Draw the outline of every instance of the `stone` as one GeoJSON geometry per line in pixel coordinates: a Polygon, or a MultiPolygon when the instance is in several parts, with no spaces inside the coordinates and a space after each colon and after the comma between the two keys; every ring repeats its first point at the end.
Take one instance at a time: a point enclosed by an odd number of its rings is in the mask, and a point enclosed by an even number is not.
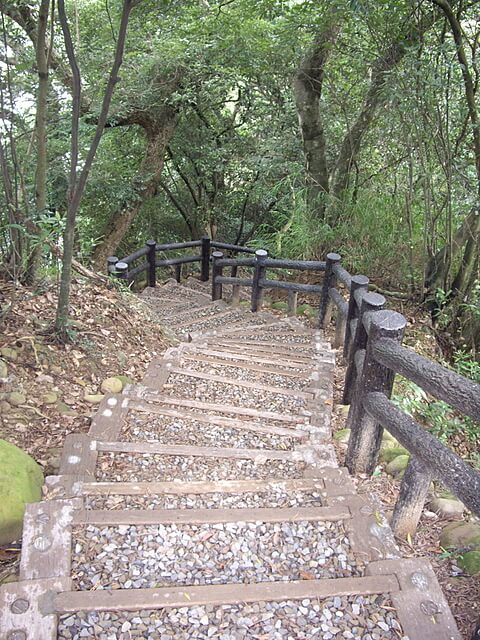
{"type": "Polygon", "coordinates": [[[7,364],[4,360],[0,360],[0,379],[6,379],[8,375],[8,369],[7,364]]]}
{"type": "Polygon", "coordinates": [[[12,392],[8,394],[7,400],[10,404],[14,406],[18,406],[22,405],[26,403],[26,395],[20,392],[12,392]]]}
{"type": "Polygon", "coordinates": [[[102,382],[101,386],[101,390],[105,393],[110,393],[115,394],[121,392],[123,388],[123,382],[116,377],[109,377],[102,382]]]}
{"type": "Polygon", "coordinates": [[[118,375],[113,377],[121,381],[123,386],[121,387],[123,388],[128,384],[135,384],[135,382],[131,377],[124,375],[118,375]]]}
{"type": "Polygon", "coordinates": [[[8,360],[15,361],[18,359],[18,351],[14,349],[6,346],[0,349],[0,353],[2,357],[8,360]]]}
{"type": "Polygon", "coordinates": [[[58,400],[58,394],[54,392],[47,392],[42,398],[43,405],[44,404],[48,404],[46,405],[55,404],[58,400]]]}
{"type": "Polygon", "coordinates": [[[346,444],[348,444],[349,438],[350,438],[351,430],[349,429],[342,429],[334,433],[334,439],[341,443],[346,444]]]}
{"type": "Polygon", "coordinates": [[[0,494],[2,498],[0,502],[0,544],[8,544],[18,539],[22,533],[23,518],[26,504],[39,501],[42,495],[43,475],[41,468],[29,455],[14,445],[4,440],[0,440],[0,494]]]}
{"type": "Polygon", "coordinates": [[[340,415],[348,416],[349,411],[350,409],[350,405],[346,405],[340,404],[336,407],[340,415]]]}
{"type": "Polygon", "coordinates": [[[462,554],[458,559],[458,564],[468,575],[472,576],[480,574],[480,550],[473,550],[462,554]]]}
{"type": "Polygon", "coordinates": [[[386,470],[389,475],[396,477],[402,472],[404,472],[409,462],[410,456],[404,454],[395,457],[386,467],[386,470]]]}
{"type": "Polygon", "coordinates": [[[84,399],[87,402],[91,404],[99,404],[102,400],[104,398],[104,394],[85,394],[84,399]]]}
{"type": "Polygon", "coordinates": [[[56,406],[57,411],[62,415],[69,417],[78,417],[78,413],[65,403],[61,401],[58,401],[55,406],[56,406]]]}
{"type": "Polygon", "coordinates": [[[440,498],[434,498],[429,504],[429,508],[434,512],[442,516],[447,516],[461,518],[465,509],[465,507],[462,502],[456,499],[440,498]]]}
{"type": "Polygon", "coordinates": [[[396,439],[388,430],[384,429],[382,436],[382,440],[385,441],[394,441],[395,443],[398,442],[396,439]]]}
{"type": "Polygon", "coordinates": [[[476,549],[480,550],[480,525],[475,523],[453,522],[443,528],[440,539],[440,544],[443,548],[447,549],[452,547],[457,549],[466,548],[476,549]]]}
{"type": "Polygon", "coordinates": [[[405,455],[409,455],[407,450],[400,446],[394,446],[383,449],[381,449],[379,457],[380,461],[386,464],[390,463],[391,461],[400,456],[405,455]]]}

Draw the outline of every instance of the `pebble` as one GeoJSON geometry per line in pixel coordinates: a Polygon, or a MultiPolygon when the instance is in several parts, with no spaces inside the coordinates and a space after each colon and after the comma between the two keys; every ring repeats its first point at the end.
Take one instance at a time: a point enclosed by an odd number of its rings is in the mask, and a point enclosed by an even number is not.
{"type": "Polygon", "coordinates": [[[250,604],[174,608],[155,611],[123,612],[99,612],[82,613],[60,617],[57,640],[76,640],[83,637],[97,638],[101,640],[130,640],[134,638],[145,640],[181,640],[198,639],[235,640],[243,638],[273,640],[309,640],[314,637],[320,640],[349,640],[354,638],[361,640],[408,640],[408,636],[402,636],[401,628],[388,596],[350,596],[341,598],[340,608],[344,615],[333,623],[326,615],[327,611],[331,613],[336,609],[331,598],[322,601],[312,600],[304,601],[261,602],[250,604]],[[300,607],[308,609],[307,615],[301,612],[300,607]]]}

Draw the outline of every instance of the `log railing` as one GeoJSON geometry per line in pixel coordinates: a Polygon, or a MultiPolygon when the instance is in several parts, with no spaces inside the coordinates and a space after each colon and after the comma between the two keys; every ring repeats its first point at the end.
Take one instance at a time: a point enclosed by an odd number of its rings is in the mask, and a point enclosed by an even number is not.
{"type": "Polygon", "coordinates": [[[363,275],[351,275],[341,266],[341,257],[335,253],[328,253],[325,262],[271,259],[266,251],[211,241],[205,238],[198,241],[161,245],[149,240],[146,246],[120,261],[116,258],[108,258],[108,271],[131,282],[137,274],[147,271],[149,286],[155,286],[156,268],[175,265],[177,280],[181,277],[181,265],[196,262],[201,263],[201,280],[208,282],[212,263],[212,300],[222,299],[224,286],[232,286],[232,303],[238,305],[241,287],[251,288],[251,308],[253,312],[260,311],[265,289],[280,289],[288,291],[288,313],[295,316],[298,292],[319,295],[319,327],[326,328],[335,313],[335,348],[343,347],[343,355],[347,365],[344,387],[343,402],[350,405],[347,424],[351,431],[346,456],[346,465],[352,474],[364,473],[371,474],[377,466],[383,430],[387,429],[411,455],[402,481],[392,520],[393,531],[401,537],[414,535],[432,480],[438,480],[463,502],[468,509],[480,517],[480,474],[424,428],[390,401],[395,376],[399,374],[415,383],[431,395],[449,404],[461,413],[480,422],[480,386],[401,345],[407,322],[402,315],[387,308],[384,296],[369,291],[369,279],[363,275]],[[324,272],[323,284],[308,284],[268,278],[267,271],[279,269],[324,272]],[[157,260],[156,253],[201,246],[200,254],[157,260]],[[230,252],[254,254],[250,257],[240,258],[225,257],[222,249],[230,252]],[[251,270],[251,277],[238,277],[238,269],[251,270]],[[132,268],[131,264],[143,258],[144,262],[132,268]],[[231,268],[230,275],[223,275],[224,268],[231,268]]]}

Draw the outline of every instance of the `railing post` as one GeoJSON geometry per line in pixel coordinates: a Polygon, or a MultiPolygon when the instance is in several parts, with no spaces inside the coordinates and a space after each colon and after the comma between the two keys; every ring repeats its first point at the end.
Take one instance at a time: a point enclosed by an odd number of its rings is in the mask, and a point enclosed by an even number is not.
{"type": "Polygon", "coordinates": [[[336,311],[335,328],[335,335],[333,343],[333,348],[338,349],[343,345],[345,338],[346,328],[347,316],[341,313],[338,307],[336,311]]]}
{"type": "Polygon", "coordinates": [[[182,272],[182,264],[176,264],[175,266],[174,264],[175,272],[175,278],[177,283],[179,283],[181,282],[182,272]]]}
{"type": "Polygon", "coordinates": [[[128,272],[129,267],[127,263],[121,261],[116,263],[115,271],[114,275],[119,279],[123,280],[128,281],[129,277],[128,272]]]}
{"type": "Polygon", "coordinates": [[[215,281],[218,276],[222,276],[223,267],[217,265],[218,260],[223,259],[223,252],[219,251],[214,251],[212,254],[212,301],[214,301],[222,299],[222,284],[215,281]]]}
{"type": "Polygon", "coordinates": [[[155,287],[156,285],[156,240],[149,240],[145,243],[148,249],[147,257],[148,263],[147,279],[148,277],[148,287],[155,287]]]}
{"type": "Polygon", "coordinates": [[[365,349],[367,342],[367,334],[363,322],[363,317],[365,313],[372,311],[377,311],[383,309],[386,303],[385,298],[379,294],[369,292],[364,295],[356,320],[357,322],[355,333],[352,337],[351,346],[349,350],[349,354],[346,373],[345,377],[343,399],[342,400],[343,404],[350,404],[351,399],[353,394],[357,377],[357,366],[355,360],[356,355],[359,350],[365,349]]]}
{"type": "Polygon", "coordinates": [[[201,246],[202,250],[201,271],[201,281],[205,282],[209,280],[210,262],[211,241],[209,237],[206,236],[201,239],[202,244],[201,246]]]}
{"type": "Polygon", "coordinates": [[[346,321],[343,354],[344,358],[348,360],[353,337],[351,329],[351,324],[352,320],[357,319],[360,312],[360,308],[355,298],[355,292],[360,290],[361,291],[368,292],[369,278],[363,275],[356,275],[352,277],[351,282],[350,294],[346,321]]]}
{"type": "Polygon", "coordinates": [[[429,490],[432,479],[432,474],[430,470],[423,465],[419,459],[412,455],[406,469],[401,483],[399,495],[397,499],[393,513],[391,524],[392,529],[395,535],[401,538],[405,539],[409,536],[413,537],[416,531],[429,490]]]}
{"type": "MultiPolygon", "coordinates": [[[[407,320],[400,314],[393,311],[382,310],[369,312],[371,319],[362,370],[356,383],[353,395],[347,422],[347,427],[351,429],[351,433],[346,454],[346,465],[352,474],[361,473],[372,474],[376,466],[383,432],[383,428],[364,410],[363,400],[370,392],[381,392],[390,397],[395,376],[394,372],[376,361],[373,354],[374,344],[380,339],[386,338],[400,342],[402,341],[407,320]]],[[[366,294],[365,298],[373,294],[366,294]]]]}
{"type": "Polygon", "coordinates": [[[263,302],[263,290],[260,284],[260,280],[264,279],[266,268],[264,264],[268,256],[268,251],[260,249],[255,252],[256,261],[254,270],[252,291],[251,298],[251,311],[256,312],[260,310],[263,302]]]}
{"type": "Polygon", "coordinates": [[[232,290],[232,298],[231,302],[232,306],[237,307],[240,305],[240,285],[233,285],[232,290]]]}
{"type": "Polygon", "coordinates": [[[329,324],[331,316],[332,306],[332,301],[330,300],[329,293],[330,288],[334,287],[336,283],[336,276],[333,270],[333,265],[341,263],[341,256],[335,253],[329,253],[326,257],[326,265],[319,309],[319,327],[323,329],[329,324]]]}
{"type": "Polygon", "coordinates": [[[107,258],[107,272],[109,276],[115,275],[115,271],[116,271],[115,267],[119,259],[117,256],[111,256],[107,258]]]}
{"type": "Polygon", "coordinates": [[[296,291],[289,290],[288,292],[287,305],[287,315],[290,317],[295,317],[297,312],[297,308],[298,292],[296,291]]]}

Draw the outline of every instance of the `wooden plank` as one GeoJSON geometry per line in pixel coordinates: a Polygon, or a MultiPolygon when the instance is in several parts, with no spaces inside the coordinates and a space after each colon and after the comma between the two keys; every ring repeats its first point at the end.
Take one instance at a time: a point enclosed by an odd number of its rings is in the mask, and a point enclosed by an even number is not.
{"type": "Polygon", "coordinates": [[[336,596],[369,595],[398,592],[399,588],[397,579],[393,574],[373,577],[344,578],[282,582],[266,582],[250,584],[234,584],[191,586],[145,589],[78,591],[58,594],[54,599],[55,610],[60,614],[79,611],[129,611],[210,605],[253,603],[261,601],[274,601],[310,599],[323,599],[336,596]]]}
{"type": "Polygon", "coordinates": [[[244,522],[262,522],[269,523],[311,521],[324,521],[335,522],[347,520],[352,516],[348,507],[338,505],[327,507],[282,508],[274,507],[270,508],[216,509],[154,509],[142,510],[138,509],[120,510],[83,510],[75,512],[73,520],[74,525],[116,526],[125,525],[151,525],[214,524],[244,522]]]}
{"type": "Polygon", "coordinates": [[[91,438],[84,434],[67,434],[61,456],[59,474],[64,475],[80,475],[93,476],[96,464],[97,453],[90,448],[91,438]]]}
{"type": "Polygon", "coordinates": [[[128,410],[128,400],[121,394],[108,394],[103,398],[93,419],[89,431],[89,435],[93,438],[101,437],[107,439],[116,439],[121,431],[121,426],[128,410]]]}
{"type": "Polygon", "coordinates": [[[74,512],[82,507],[83,501],[79,498],[69,500],[51,500],[27,505],[24,520],[20,574],[20,580],[32,580],[70,576],[71,542],[71,523],[74,512]]]}
{"type": "Polygon", "coordinates": [[[239,407],[223,404],[209,403],[181,398],[176,398],[156,393],[148,388],[136,385],[135,389],[128,389],[127,392],[149,402],[155,402],[168,405],[181,406],[215,412],[219,414],[232,414],[240,416],[246,416],[260,419],[299,424],[302,422],[303,416],[307,417],[308,413],[296,415],[284,414],[259,410],[251,408],[239,407]]]}
{"type": "Polygon", "coordinates": [[[279,489],[286,492],[307,491],[323,491],[325,487],[324,480],[320,477],[309,479],[304,478],[294,479],[250,480],[196,481],[186,482],[182,481],[125,483],[117,482],[86,482],[81,484],[81,491],[83,495],[157,495],[167,494],[186,495],[190,494],[267,492],[279,489]]]}
{"type": "Polygon", "coordinates": [[[226,378],[222,376],[176,367],[170,367],[170,374],[181,375],[186,377],[197,378],[203,380],[224,384],[231,386],[243,387],[249,389],[254,389],[264,391],[268,393],[311,399],[313,396],[312,392],[298,391],[298,390],[266,385],[255,382],[226,378]]]}
{"type": "Polygon", "coordinates": [[[186,445],[164,445],[153,442],[116,442],[93,441],[92,444],[97,451],[138,454],[155,454],[179,456],[209,457],[231,459],[252,459],[283,460],[303,462],[304,458],[303,453],[296,451],[286,451],[267,449],[249,449],[205,447],[186,445]]]}
{"type": "Polygon", "coordinates": [[[71,578],[56,578],[43,580],[31,580],[6,584],[0,587],[0,609],[1,613],[0,632],[2,640],[57,640],[57,615],[53,607],[48,606],[55,596],[62,592],[71,593],[72,583],[71,578]]]}
{"type": "Polygon", "coordinates": [[[141,412],[186,420],[190,420],[202,423],[228,428],[248,430],[259,433],[269,434],[273,434],[295,438],[302,439],[308,436],[307,431],[299,431],[294,427],[285,428],[254,423],[227,417],[220,417],[207,414],[196,413],[187,411],[180,411],[163,407],[158,407],[150,403],[146,403],[132,400],[130,404],[131,410],[136,410],[141,412]]]}

